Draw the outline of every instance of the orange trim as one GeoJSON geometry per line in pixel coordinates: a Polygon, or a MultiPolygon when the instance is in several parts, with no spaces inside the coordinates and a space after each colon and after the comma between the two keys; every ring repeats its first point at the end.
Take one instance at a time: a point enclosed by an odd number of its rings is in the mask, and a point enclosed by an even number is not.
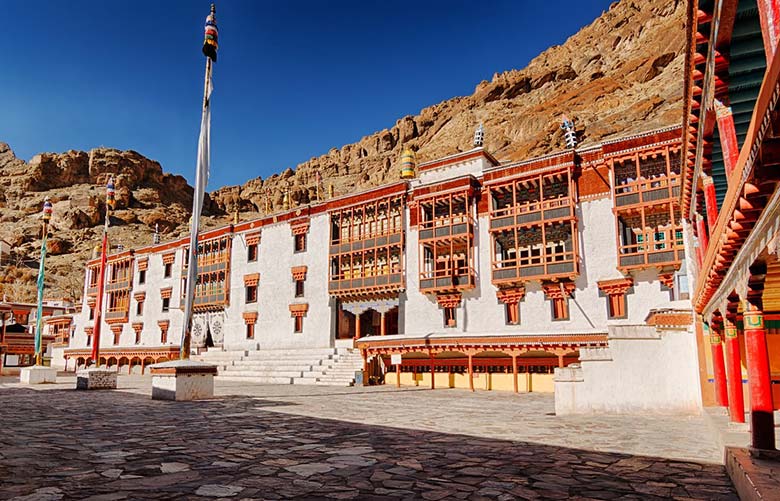
{"type": "Polygon", "coordinates": [[[252,273],[254,274],[250,274],[244,275],[244,283],[245,287],[253,286],[257,286],[259,282],[260,278],[260,274],[258,273],[252,273]]]}
{"type": "Polygon", "coordinates": [[[138,292],[134,294],[134,299],[138,302],[142,302],[144,301],[146,297],[146,293],[144,292],[138,292]]]}
{"type": "Polygon", "coordinates": [[[437,295],[437,301],[438,305],[442,308],[455,308],[459,307],[463,296],[459,293],[454,294],[443,294],[437,295]]]}
{"type": "Polygon", "coordinates": [[[571,296],[576,288],[576,286],[573,282],[567,281],[568,282],[547,283],[543,284],[543,289],[545,294],[548,299],[563,299],[571,296]]]}
{"type": "Polygon", "coordinates": [[[143,271],[148,269],[148,260],[147,256],[142,258],[138,258],[137,261],[137,268],[139,271],[143,271]]]}
{"type": "Polygon", "coordinates": [[[143,327],[144,324],[141,322],[137,323],[133,323],[132,326],[132,327],[136,334],[137,334],[142,331],[143,327]]]}
{"type": "Polygon", "coordinates": [[[258,312],[244,312],[242,315],[245,322],[245,324],[255,324],[257,320],[258,316],[258,312]]]}
{"type": "Polygon", "coordinates": [[[305,234],[308,232],[310,225],[309,219],[304,219],[306,220],[300,221],[290,222],[290,226],[292,235],[295,236],[305,234]]]}
{"type": "Polygon", "coordinates": [[[175,260],[175,253],[171,253],[163,255],[162,260],[163,258],[163,264],[173,264],[175,260]]]}
{"type": "Polygon", "coordinates": [[[116,325],[111,325],[110,328],[112,332],[115,336],[120,335],[123,329],[123,324],[120,324],[116,325]]]}
{"type": "Polygon", "coordinates": [[[259,231],[257,232],[246,235],[246,244],[249,245],[258,245],[260,242],[261,234],[259,231]]]}
{"type": "Polygon", "coordinates": [[[659,280],[663,285],[669,289],[673,289],[674,287],[674,274],[672,273],[663,273],[658,276],[659,280]]]}
{"type": "Polygon", "coordinates": [[[295,304],[290,304],[289,309],[293,317],[300,317],[305,316],[307,312],[309,307],[308,303],[297,303],[295,304]]]}
{"type": "Polygon", "coordinates": [[[606,280],[597,282],[598,288],[608,295],[625,295],[628,289],[633,286],[633,278],[622,278],[620,279],[606,280]]]}
{"type": "Polygon", "coordinates": [[[524,287],[516,287],[512,288],[500,289],[496,291],[496,295],[498,300],[505,304],[516,304],[520,302],[524,297],[526,291],[524,287]]]}
{"type": "Polygon", "coordinates": [[[168,320],[160,320],[157,322],[160,329],[164,331],[167,331],[169,327],[170,323],[170,321],[168,320]]]}
{"type": "Polygon", "coordinates": [[[172,294],[172,287],[168,287],[168,288],[161,289],[160,292],[161,298],[171,298],[172,294]]]}
{"type": "MultiPolygon", "coordinates": [[[[155,359],[162,357],[166,357],[170,359],[178,359],[179,353],[179,347],[173,346],[167,346],[163,347],[157,347],[143,348],[139,347],[129,348],[102,348],[100,351],[100,358],[108,359],[109,357],[134,359],[137,358],[143,360],[148,357],[155,359]]],[[[75,348],[71,349],[64,349],[65,358],[91,358],[91,348],[75,348]]]]}
{"type": "Polygon", "coordinates": [[[307,266],[303,265],[305,266],[300,266],[292,267],[291,270],[293,280],[297,281],[306,279],[307,270],[307,266]]]}

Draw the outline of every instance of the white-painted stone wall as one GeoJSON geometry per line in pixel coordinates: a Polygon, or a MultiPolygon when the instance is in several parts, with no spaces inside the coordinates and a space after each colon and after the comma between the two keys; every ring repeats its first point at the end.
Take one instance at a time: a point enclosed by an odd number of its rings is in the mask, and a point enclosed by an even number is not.
{"type": "Polygon", "coordinates": [[[701,397],[698,382],[698,367],[695,335],[692,329],[668,330],[658,330],[654,327],[643,325],[614,326],[610,330],[608,348],[584,348],[580,351],[581,367],[571,366],[556,370],[555,395],[556,414],[633,413],[698,413],[701,409],[701,397]]]}

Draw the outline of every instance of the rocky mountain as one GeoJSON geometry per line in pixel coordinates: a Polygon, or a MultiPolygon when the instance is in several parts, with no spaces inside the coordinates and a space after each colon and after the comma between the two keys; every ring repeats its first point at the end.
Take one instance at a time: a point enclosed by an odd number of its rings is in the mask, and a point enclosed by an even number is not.
{"type": "MultiPolygon", "coordinates": [[[[472,95],[453,98],[423,109],[418,115],[403,117],[390,127],[264,179],[255,178],[242,185],[217,189],[207,201],[205,227],[228,223],[228,214],[238,207],[242,221],[267,212],[281,211],[283,192],[289,188],[294,204],[305,204],[316,200],[316,172],[321,174],[320,196],[325,197],[330,184],[338,195],[398,180],[397,161],[404,146],[416,151],[419,162],[470,149],[474,128],[480,123],[485,124],[485,147],[501,160],[515,160],[563,149],[560,117],[564,113],[575,121],[581,147],[606,139],[679,123],[681,114],[685,3],[681,0],[622,0],[566,41],[543,52],[524,68],[493,75],[492,80],[480,82],[472,95]]],[[[112,243],[134,248],[151,242],[154,227],[158,224],[164,240],[186,233],[193,190],[182,177],[165,174],[159,164],[135,152],[101,148],[86,152],[46,153],[35,156],[29,163],[17,158],[8,145],[0,142],[0,239],[6,240],[14,249],[14,260],[0,271],[0,288],[14,300],[34,300],[35,261],[40,247],[40,211],[44,196],[49,195],[54,203],[53,236],[50,242],[50,296],[80,296],[84,263],[101,237],[104,186],[109,175],[116,175],[118,207],[112,216],[112,243]]]]}
{"type": "Polygon", "coordinates": [[[256,178],[240,186],[224,187],[211,195],[222,209],[230,209],[235,198],[239,198],[241,210],[265,212],[266,197],[271,211],[280,210],[284,191],[288,186],[296,203],[307,203],[316,197],[316,171],[320,172],[324,181],[319,193],[325,197],[329,183],[333,185],[336,196],[399,179],[397,162],[403,147],[415,149],[419,162],[471,149],[473,132],[480,122],[485,126],[485,147],[501,160],[515,160],[544,154],[564,148],[560,120],[562,113],[575,120],[581,145],[680,122],[681,114],[685,3],[680,0],[623,0],[612,5],[610,9],[561,45],[550,48],[531,61],[526,68],[495,74],[491,81],[480,82],[472,95],[450,99],[423,109],[418,115],[402,117],[391,127],[362,138],[359,142],[332,149],[326,153],[266,179],[256,178]]]}

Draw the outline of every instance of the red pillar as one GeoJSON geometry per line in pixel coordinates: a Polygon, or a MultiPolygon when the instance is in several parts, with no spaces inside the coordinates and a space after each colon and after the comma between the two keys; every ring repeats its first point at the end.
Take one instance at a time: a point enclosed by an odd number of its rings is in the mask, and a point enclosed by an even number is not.
{"type": "Polygon", "coordinates": [[[730,318],[724,318],[724,323],[726,362],[726,367],[728,390],[729,413],[731,422],[738,423],[745,423],[744,397],[743,392],[741,362],[740,348],[737,327],[735,323],[730,318]]]}
{"type": "Polygon", "coordinates": [[[709,335],[712,352],[713,371],[717,402],[719,406],[728,407],[728,396],[723,348],[720,337],[718,334],[711,331],[709,326],[705,321],[704,326],[705,335],[709,335]]]}
{"type": "Polygon", "coordinates": [[[518,374],[517,355],[513,353],[512,357],[513,371],[513,380],[514,392],[518,394],[518,374]]]}
{"type": "Polygon", "coordinates": [[[780,2],[777,0],[757,0],[761,28],[767,62],[767,67],[769,67],[774,57],[780,35],[780,2]]]}
{"type": "Polygon", "coordinates": [[[713,179],[709,176],[707,176],[702,179],[706,209],[707,225],[711,234],[714,231],[718,216],[718,209],[716,197],[716,193],[713,179]]]}
{"type": "Polygon", "coordinates": [[[708,248],[708,237],[707,230],[704,219],[699,216],[697,220],[697,231],[699,242],[699,247],[701,255],[701,262],[703,263],[707,248],[708,248]]]}
{"type": "Polygon", "coordinates": [[[739,149],[732,112],[731,108],[724,105],[718,101],[716,101],[715,109],[716,107],[717,122],[721,145],[726,176],[728,180],[736,167],[739,155],[739,149]]]}
{"type": "Polygon", "coordinates": [[[775,450],[775,437],[772,394],[767,341],[762,312],[754,305],[748,301],[744,301],[743,316],[748,377],[750,393],[752,446],[757,449],[775,450]]]}
{"type": "Polygon", "coordinates": [[[396,364],[396,380],[397,380],[396,384],[397,388],[400,388],[401,368],[401,364],[396,364]]]}
{"type": "Polygon", "coordinates": [[[354,339],[356,340],[360,338],[361,331],[360,320],[360,314],[356,314],[355,317],[355,334],[354,339]]]}

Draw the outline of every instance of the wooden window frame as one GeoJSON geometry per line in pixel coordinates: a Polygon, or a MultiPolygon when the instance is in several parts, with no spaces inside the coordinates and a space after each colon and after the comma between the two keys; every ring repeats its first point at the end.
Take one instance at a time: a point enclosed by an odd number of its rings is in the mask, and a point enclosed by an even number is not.
{"type": "Polygon", "coordinates": [[[247,245],[247,262],[255,262],[258,260],[259,248],[258,244],[255,243],[247,245]]]}
{"type": "Polygon", "coordinates": [[[162,304],[161,311],[164,312],[169,312],[170,310],[170,297],[166,297],[168,298],[162,298],[162,304]]]}
{"type": "Polygon", "coordinates": [[[304,233],[294,235],[294,253],[299,253],[306,252],[307,248],[307,235],[308,234],[304,233]]]}
{"type": "Polygon", "coordinates": [[[172,276],[173,263],[165,263],[164,266],[164,273],[163,278],[171,278],[172,276]]]}
{"type": "Polygon", "coordinates": [[[258,299],[258,285],[247,285],[245,288],[245,304],[252,304],[257,303],[258,299]]]}

